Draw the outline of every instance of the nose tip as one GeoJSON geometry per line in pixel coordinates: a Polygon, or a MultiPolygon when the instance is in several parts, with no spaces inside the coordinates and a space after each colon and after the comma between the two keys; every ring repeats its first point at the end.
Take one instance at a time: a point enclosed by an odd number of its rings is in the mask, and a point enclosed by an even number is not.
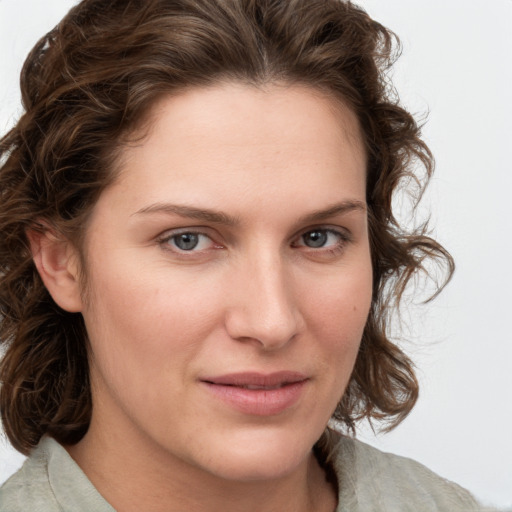
{"type": "Polygon", "coordinates": [[[255,343],[265,350],[277,350],[288,344],[302,330],[304,323],[291,284],[280,267],[272,264],[272,268],[260,268],[258,272],[253,270],[247,274],[247,278],[239,278],[233,290],[232,301],[226,316],[226,328],[230,336],[236,340],[255,343]]]}

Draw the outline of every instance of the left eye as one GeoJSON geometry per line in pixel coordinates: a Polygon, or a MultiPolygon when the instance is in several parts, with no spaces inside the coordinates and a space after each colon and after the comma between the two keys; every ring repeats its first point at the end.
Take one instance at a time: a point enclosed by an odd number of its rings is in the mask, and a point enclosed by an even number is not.
{"type": "Polygon", "coordinates": [[[168,237],[165,241],[166,243],[173,246],[181,251],[185,251],[202,250],[207,248],[212,244],[212,240],[207,236],[203,234],[199,233],[191,232],[184,232],[168,237]]]}
{"type": "Polygon", "coordinates": [[[344,240],[343,235],[337,231],[325,229],[314,229],[303,234],[300,238],[301,243],[297,244],[299,245],[306,246],[310,248],[320,248],[337,246],[341,244],[344,240]]]}

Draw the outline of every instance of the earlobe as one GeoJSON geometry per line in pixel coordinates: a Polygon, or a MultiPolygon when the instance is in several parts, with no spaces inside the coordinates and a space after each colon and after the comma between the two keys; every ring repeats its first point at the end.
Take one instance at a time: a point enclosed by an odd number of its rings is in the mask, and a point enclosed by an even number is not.
{"type": "Polygon", "coordinates": [[[42,280],[53,299],[61,308],[69,312],[80,312],[83,306],[81,296],[79,273],[80,272],[78,255],[76,249],[69,240],[59,236],[49,227],[42,230],[28,229],[27,233],[34,263],[42,280]]]}

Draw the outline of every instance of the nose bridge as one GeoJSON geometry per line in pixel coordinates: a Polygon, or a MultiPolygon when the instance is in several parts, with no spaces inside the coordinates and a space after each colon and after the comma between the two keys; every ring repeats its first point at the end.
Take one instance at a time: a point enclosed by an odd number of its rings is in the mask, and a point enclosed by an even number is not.
{"type": "Polygon", "coordinates": [[[275,349],[281,347],[293,338],[300,330],[302,324],[296,296],[293,291],[291,272],[279,251],[274,247],[260,245],[257,250],[252,251],[250,255],[241,261],[235,276],[236,282],[227,321],[227,328],[233,338],[256,340],[267,349],[275,349]]]}

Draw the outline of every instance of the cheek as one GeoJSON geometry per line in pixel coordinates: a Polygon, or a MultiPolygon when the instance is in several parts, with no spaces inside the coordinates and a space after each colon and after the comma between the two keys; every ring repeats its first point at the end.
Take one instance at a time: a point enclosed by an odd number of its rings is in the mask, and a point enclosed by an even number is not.
{"type": "Polygon", "coordinates": [[[203,280],[197,279],[192,282],[189,278],[181,278],[176,274],[169,276],[166,272],[116,267],[109,272],[102,271],[91,277],[91,294],[90,307],[84,314],[95,363],[107,377],[117,379],[120,386],[130,386],[137,380],[151,378],[178,379],[186,361],[192,360],[201,347],[202,341],[209,335],[217,321],[217,313],[212,306],[219,303],[217,291],[203,280]]]}
{"type": "Polygon", "coordinates": [[[331,381],[335,387],[344,389],[349,379],[353,369],[371,304],[372,294],[372,275],[370,262],[363,259],[361,265],[352,268],[350,272],[344,272],[323,282],[323,286],[312,287],[311,283],[302,291],[306,297],[309,288],[308,306],[303,309],[307,312],[307,322],[320,349],[326,374],[331,375],[331,381]],[[315,294],[310,292],[316,290],[315,294]]]}
{"type": "Polygon", "coordinates": [[[305,282],[302,291],[302,296],[307,297],[308,305],[304,307],[307,312],[310,323],[317,325],[328,334],[329,339],[340,337],[349,340],[360,340],[369,312],[372,296],[372,274],[370,262],[363,259],[359,265],[336,275],[315,281],[305,282]]]}

